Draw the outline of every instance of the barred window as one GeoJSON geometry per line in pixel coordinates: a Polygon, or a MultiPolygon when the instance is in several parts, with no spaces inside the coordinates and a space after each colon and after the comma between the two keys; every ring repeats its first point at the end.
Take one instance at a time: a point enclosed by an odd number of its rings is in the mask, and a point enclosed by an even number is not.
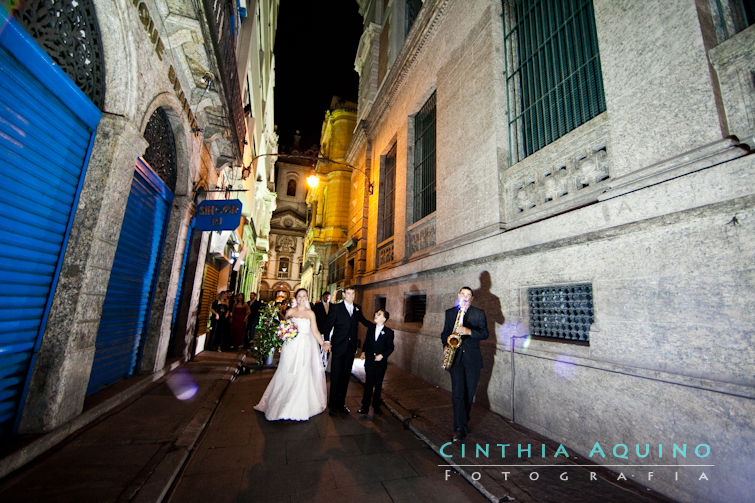
{"type": "Polygon", "coordinates": [[[413,221],[415,222],[434,212],[436,208],[435,177],[435,151],[436,129],[436,96],[434,92],[415,117],[414,170],[414,202],[413,221]]]}
{"type": "Polygon", "coordinates": [[[592,284],[579,284],[527,288],[528,299],[530,330],[530,336],[541,337],[576,342],[589,343],[589,335],[590,327],[594,320],[592,284]]]}
{"type": "Polygon", "coordinates": [[[347,258],[345,253],[342,253],[331,258],[329,262],[328,277],[328,283],[337,283],[345,279],[346,275],[346,260],[347,258]]]}
{"type": "Polygon", "coordinates": [[[504,14],[504,34],[510,149],[513,164],[537,151],[606,110],[598,46],[592,0],[503,0],[504,14]]]}
{"type": "Polygon", "coordinates": [[[426,310],[426,305],[427,303],[425,294],[405,294],[404,311],[404,322],[423,322],[424,317],[426,310]]]}
{"type": "Polygon", "coordinates": [[[423,4],[423,0],[406,0],[406,18],[405,35],[408,34],[414,23],[416,19],[423,4]]]}
{"type": "Polygon", "coordinates": [[[394,235],[394,205],[395,183],[396,149],[395,143],[389,153],[383,158],[383,162],[381,167],[378,210],[378,244],[394,235]]]}

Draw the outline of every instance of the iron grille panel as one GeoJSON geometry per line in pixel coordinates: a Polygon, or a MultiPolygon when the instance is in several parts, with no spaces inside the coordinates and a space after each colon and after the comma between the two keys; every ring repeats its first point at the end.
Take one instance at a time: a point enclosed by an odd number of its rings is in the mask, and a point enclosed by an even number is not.
{"type": "Polygon", "coordinates": [[[12,11],[12,15],[96,106],[101,110],[104,104],[105,82],[103,55],[100,32],[92,0],[79,0],[75,2],[55,0],[25,0],[12,11]]]}
{"type": "Polygon", "coordinates": [[[592,284],[578,284],[557,286],[533,287],[527,290],[528,298],[530,329],[530,336],[542,337],[577,342],[589,343],[589,335],[590,327],[594,320],[592,284]]]}
{"type": "Polygon", "coordinates": [[[601,69],[592,0],[517,0],[504,2],[504,24],[510,23],[509,29],[504,28],[512,165],[532,154],[606,110],[601,69]]]}
{"type": "Polygon", "coordinates": [[[396,145],[394,144],[389,153],[385,156],[381,175],[379,207],[378,232],[378,241],[379,243],[393,236],[394,232],[394,204],[395,182],[396,152],[396,145]]]}
{"type": "Polygon", "coordinates": [[[171,191],[175,192],[177,176],[175,141],[172,129],[167,115],[162,108],[157,108],[149,120],[144,133],[144,137],[149,144],[143,157],[160,178],[168,187],[171,191]]]}
{"type": "Polygon", "coordinates": [[[235,28],[235,16],[232,2],[221,0],[205,0],[205,7],[208,14],[213,41],[220,68],[221,78],[224,89],[224,96],[230,117],[229,118],[234,125],[234,130],[236,134],[236,142],[240,156],[244,151],[244,142],[246,138],[246,123],[244,117],[241,90],[239,82],[235,49],[236,45],[235,28]]]}
{"type": "Polygon", "coordinates": [[[414,223],[435,211],[436,207],[435,178],[436,111],[436,95],[434,92],[416,116],[415,121],[414,181],[414,223]]]}

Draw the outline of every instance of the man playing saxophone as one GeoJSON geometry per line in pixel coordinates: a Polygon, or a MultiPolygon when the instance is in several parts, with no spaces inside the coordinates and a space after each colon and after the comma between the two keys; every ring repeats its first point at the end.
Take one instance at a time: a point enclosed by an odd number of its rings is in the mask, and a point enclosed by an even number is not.
{"type": "Polygon", "coordinates": [[[455,355],[449,369],[452,383],[452,398],[454,418],[454,431],[453,442],[457,443],[462,441],[468,433],[469,429],[468,425],[470,412],[480,375],[482,364],[482,358],[478,341],[489,338],[485,313],[481,309],[471,306],[473,295],[472,288],[465,286],[458,291],[456,306],[445,311],[445,321],[441,339],[444,349],[449,343],[449,335],[453,340],[455,334],[461,337],[461,342],[455,350],[455,355]]]}

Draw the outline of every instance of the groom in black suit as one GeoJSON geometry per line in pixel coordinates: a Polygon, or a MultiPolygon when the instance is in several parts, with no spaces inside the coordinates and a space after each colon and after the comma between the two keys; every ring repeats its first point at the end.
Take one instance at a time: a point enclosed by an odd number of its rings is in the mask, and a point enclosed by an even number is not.
{"type": "Polygon", "coordinates": [[[480,350],[479,341],[489,338],[486,317],[484,311],[472,306],[473,293],[471,287],[463,287],[458,291],[456,306],[445,310],[445,322],[441,338],[442,343],[445,347],[449,335],[453,334],[457,318],[459,322],[456,332],[461,335],[461,344],[456,350],[454,361],[449,370],[451,375],[454,431],[453,442],[457,443],[465,438],[469,430],[469,417],[482,366],[482,358],[480,350]]]}
{"type": "Polygon", "coordinates": [[[326,336],[333,329],[330,341],[331,345],[331,367],[329,401],[329,412],[331,416],[341,413],[347,414],[351,411],[345,406],[345,399],[355,354],[358,344],[357,327],[359,322],[369,327],[369,322],[364,317],[359,306],[354,303],[355,291],[353,287],[346,287],[343,292],[343,302],[338,304],[331,304],[322,334],[326,336]]]}

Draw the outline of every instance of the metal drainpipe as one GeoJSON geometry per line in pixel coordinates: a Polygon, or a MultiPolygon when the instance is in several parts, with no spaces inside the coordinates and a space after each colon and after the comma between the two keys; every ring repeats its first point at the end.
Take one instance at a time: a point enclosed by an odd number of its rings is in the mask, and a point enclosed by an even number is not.
{"type": "Polygon", "coordinates": [[[511,402],[512,418],[512,422],[516,422],[515,419],[515,372],[514,353],[515,339],[525,339],[529,337],[529,333],[521,336],[511,335],[511,351],[510,349],[511,356],[511,402]]]}

